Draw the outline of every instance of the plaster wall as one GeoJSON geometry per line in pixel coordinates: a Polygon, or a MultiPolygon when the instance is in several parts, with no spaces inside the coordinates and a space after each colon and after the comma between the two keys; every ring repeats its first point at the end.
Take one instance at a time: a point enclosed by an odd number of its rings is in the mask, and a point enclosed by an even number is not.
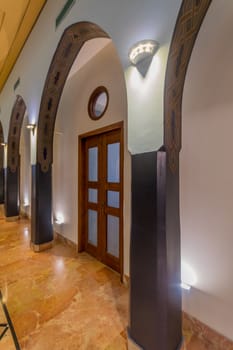
{"type": "MultiPolygon", "coordinates": [[[[113,44],[110,41],[101,51],[97,53],[89,60],[87,64],[79,69],[67,80],[60,103],[57,115],[54,143],[53,184],[53,206],[54,216],[63,216],[64,222],[61,229],[64,236],[77,243],[78,235],[78,139],[79,135],[113,124],[120,121],[124,121],[124,273],[129,276],[129,260],[130,216],[131,176],[130,170],[131,170],[130,156],[127,146],[127,98],[123,71],[113,44]],[[99,121],[94,121],[89,118],[87,105],[88,106],[89,97],[96,87],[102,85],[108,89],[109,95],[109,104],[105,114],[99,121]]],[[[98,40],[94,39],[93,44],[98,40]]],[[[92,44],[90,40],[89,46],[92,44]]]]}
{"type": "Polygon", "coordinates": [[[31,215],[31,169],[30,154],[31,152],[30,147],[30,143],[31,131],[26,128],[26,126],[28,123],[27,113],[26,111],[23,121],[21,130],[20,143],[20,147],[19,151],[20,155],[20,197],[19,196],[20,204],[20,212],[27,215],[29,218],[31,215]]]}
{"type": "Polygon", "coordinates": [[[233,340],[233,281],[232,274],[233,256],[232,252],[233,240],[233,223],[232,219],[233,197],[233,167],[231,159],[233,144],[233,101],[232,97],[233,83],[233,72],[232,68],[233,56],[232,34],[233,30],[232,12],[233,8],[232,2],[226,1],[221,2],[214,0],[211,5],[198,37],[191,59],[187,74],[183,99],[182,139],[180,191],[181,195],[181,227],[182,259],[190,265],[196,275],[196,283],[189,293],[184,292],[183,299],[183,306],[186,311],[226,336],[233,340]],[[219,21],[216,27],[216,17],[219,21]]]}

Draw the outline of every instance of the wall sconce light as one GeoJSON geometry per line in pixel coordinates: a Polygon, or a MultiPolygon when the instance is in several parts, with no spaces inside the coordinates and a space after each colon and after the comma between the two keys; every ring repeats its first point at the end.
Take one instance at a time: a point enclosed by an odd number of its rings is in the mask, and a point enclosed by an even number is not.
{"type": "Polygon", "coordinates": [[[34,136],[34,132],[35,130],[36,124],[28,124],[27,123],[26,128],[32,131],[32,132],[34,136]]]}
{"type": "Polygon", "coordinates": [[[142,40],[133,45],[129,51],[129,59],[132,64],[136,66],[138,64],[147,58],[152,58],[155,54],[157,51],[159,47],[159,43],[153,40],[142,40]]]}
{"type": "Polygon", "coordinates": [[[7,145],[7,143],[3,142],[1,142],[0,145],[4,147],[8,146],[7,145]]]}

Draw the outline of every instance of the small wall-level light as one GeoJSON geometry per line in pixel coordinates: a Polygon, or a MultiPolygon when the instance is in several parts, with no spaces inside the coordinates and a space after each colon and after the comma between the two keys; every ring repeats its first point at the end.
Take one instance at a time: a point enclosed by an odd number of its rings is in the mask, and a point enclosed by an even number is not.
{"type": "Polygon", "coordinates": [[[0,145],[4,147],[8,146],[7,145],[7,143],[3,142],[1,142],[0,145]]]}
{"type": "Polygon", "coordinates": [[[55,219],[56,220],[54,220],[56,224],[61,225],[64,223],[64,218],[62,214],[58,214],[55,219]]]}
{"type": "Polygon", "coordinates": [[[37,124],[27,124],[26,127],[27,129],[31,130],[34,135],[34,133],[35,129],[36,125],[37,124]]]}
{"type": "Polygon", "coordinates": [[[153,40],[142,40],[133,45],[129,51],[129,58],[130,62],[134,65],[136,65],[145,59],[150,57],[152,58],[155,54],[159,47],[159,43],[153,40]]]}
{"type": "Polygon", "coordinates": [[[188,291],[192,288],[191,287],[190,285],[183,282],[181,284],[181,288],[188,291]]]}
{"type": "Polygon", "coordinates": [[[197,281],[197,276],[194,270],[191,265],[182,260],[181,265],[181,288],[189,291],[191,288],[192,287],[196,285],[197,281]]]}

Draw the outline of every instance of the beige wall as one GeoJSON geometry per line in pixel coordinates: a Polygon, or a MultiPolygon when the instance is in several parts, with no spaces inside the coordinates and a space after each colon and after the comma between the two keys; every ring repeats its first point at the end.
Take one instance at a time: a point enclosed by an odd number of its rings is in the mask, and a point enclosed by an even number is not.
{"type": "MultiPolygon", "coordinates": [[[[111,42],[106,46],[75,73],[70,78],[66,83],[60,103],[56,122],[54,144],[53,183],[53,211],[55,216],[61,214],[64,218],[64,223],[61,228],[63,235],[77,244],[78,232],[78,153],[78,136],[85,133],[120,121],[124,121],[124,215],[124,273],[129,275],[129,250],[130,228],[130,200],[131,190],[130,157],[127,147],[127,104],[126,91],[123,71],[113,45],[111,42]],[[94,121],[89,118],[87,108],[89,98],[94,89],[102,84],[109,90],[109,105],[105,115],[98,121],[94,121]]],[[[92,45],[96,46],[97,39],[88,43],[88,46],[92,45]]]]}
{"type": "Polygon", "coordinates": [[[131,154],[136,154],[158,150],[163,144],[163,102],[165,74],[169,48],[169,44],[163,45],[165,46],[160,47],[153,59],[145,77],[143,77],[136,67],[130,66],[125,72],[125,77],[127,86],[128,106],[128,131],[129,137],[128,146],[131,154]]]}
{"type": "Polygon", "coordinates": [[[20,157],[20,208],[20,212],[30,217],[31,215],[31,168],[30,155],[31,151],[30,144],[31,131],[26,128],[28,121],[27,113],[26,111],[23,121],[21,130],[20,143],[20,151],[19,149],[20,157]]]}
{"type": "Polygon", "coordinates": [[[185,310],[202,321],[233,340],[233,280],[232,276],[233,256],[232,252],[233,240],[233,166],[231,158],[233,146],[233,101],[232,97],[233,85],[233,72],[232,68],[233,56],[233,47],[232,43],[233,24],[232,17],[233,5],[232,1],[222,1],[214,0],[207,15],[196,43],[187,74],[184,93],[183,106],[181,169],[180,189],[181,193],[181,207],[182,259],[191,266],[197,276],[197,280],[193,289],[188,293],[184,291],[183,304],[185,310]],[[218,18],[218,26],[216,26],[216,18],[218,18]]]}

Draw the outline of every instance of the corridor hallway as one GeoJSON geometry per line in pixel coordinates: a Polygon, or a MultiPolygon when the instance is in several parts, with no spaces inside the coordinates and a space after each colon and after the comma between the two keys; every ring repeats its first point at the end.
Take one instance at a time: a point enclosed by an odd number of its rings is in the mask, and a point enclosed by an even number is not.
{"type": "MultiPolygon", "coordinates": [[[[16,222],[6,222],[3,213],[3,206],[0,204],[0,288],[4,297],[21,349],[21,350],[127,350],[126,335],[126,328],[128,324],[128,288],[121,284],[119,275],[85,253],[77,255],[72,248],[57,241],[52,249],[39,253],[34,253],[30,248],[30,221],[22,219],[16,222]]],[[[184,321],[184,332],[186,343],[181,350],[233,350],[232,343],[221,337],[221,339],[207,327],[201,328],[199,322],[197,326],[199,332],[198,336],[193,335],[190,319],[185,316],[184,321]]],[[[0,350],[14,350],[13,342],[8,331],[0,342],[0,350]]]]}

